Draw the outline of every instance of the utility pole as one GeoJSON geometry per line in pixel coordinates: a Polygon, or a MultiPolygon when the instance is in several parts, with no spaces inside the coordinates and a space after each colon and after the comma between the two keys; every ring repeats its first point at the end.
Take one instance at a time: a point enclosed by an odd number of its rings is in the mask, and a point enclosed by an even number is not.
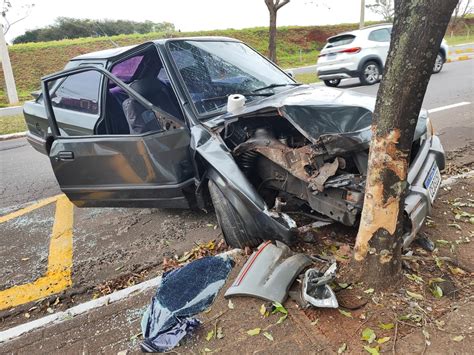
{"type": "Polygon", "coordinates": [[[365,0],[361,0],[360,11],[360,18],[359,29],[362,29],[364,26],[365,8],[365,0]]]}
{"type": "Polygon", "coordinates": [[[11,65],[7,44],[4,35],[3,29],[3,25],[0,25],[0,58],[2,65],[5,81],[8,98],[10,104],[17,104],[19,101],[16,88],[13,72],[11,65]]]}

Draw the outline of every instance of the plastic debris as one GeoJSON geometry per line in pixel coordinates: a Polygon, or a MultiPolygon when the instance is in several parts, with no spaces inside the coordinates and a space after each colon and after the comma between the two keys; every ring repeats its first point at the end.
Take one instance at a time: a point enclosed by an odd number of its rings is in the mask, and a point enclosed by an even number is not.
{"type": "Polygon", "coordinates": [[[302,296],[304,300],[315,307],[332,308],[338,308],[338,302],[335,293],[328,284],[335,278],[336,274],[337,264],[333,263],[324,273],[315,268],[309,269],[304,273],[302,296]]]}

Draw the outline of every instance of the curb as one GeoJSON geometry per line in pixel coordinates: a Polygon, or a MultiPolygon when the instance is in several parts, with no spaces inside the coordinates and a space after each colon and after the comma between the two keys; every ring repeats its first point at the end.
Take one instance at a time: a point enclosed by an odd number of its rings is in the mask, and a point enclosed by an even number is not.
{"type": "Polygon", "coordinates": [[[21,138],[26,136],[27,132],[25,131],[26,132],[21,132],[8,134],[0,135],[0,141],[3,141],[12,139],[21,138]]]}

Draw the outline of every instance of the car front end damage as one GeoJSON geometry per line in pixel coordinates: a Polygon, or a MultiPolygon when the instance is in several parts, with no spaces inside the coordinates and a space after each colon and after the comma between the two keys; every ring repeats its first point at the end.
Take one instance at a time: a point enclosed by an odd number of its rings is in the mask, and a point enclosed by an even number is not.
{"type": "MultiPolygon", "coordinates": [[[[220,116],[206,123],[207,129],[201,126],[194,126],[192,149],[207,165],[207,178],[212,179],[244,221],[247,234],[260,239],[271,239],[291,243],[297,234],[298,228],[315,220],[334,221],[349,226],[356,226],[363,206],[374,99],[360,94],[324,88],[301,87],[291,90],[291,94],[275,96],[245,107],[240,112],[220,116]]],[[[444,168],[444,152],[438,137],[433,134],[426,111],[422,111],[419,118],[413,143],[408,179],[409,186],[405,204],[406,215],[404,245],[411,243],[431,210],[433,201],[441,182],[439,170],[444,168]]]]}

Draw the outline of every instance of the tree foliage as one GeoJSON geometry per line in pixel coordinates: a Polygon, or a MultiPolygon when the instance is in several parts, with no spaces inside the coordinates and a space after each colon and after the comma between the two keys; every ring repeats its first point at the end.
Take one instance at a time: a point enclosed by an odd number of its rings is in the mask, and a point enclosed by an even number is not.
{"type": "Polygon", "coordinates": [[[140,33],[141,34],[153,32],[173,32],[175,29],[174,24],[168,22],[156,23],[151,21],[139,22],[124,20],[111,20],[105,19],[101,20],[83,19],[78,19],[63,17],[58,17],[53,25],[28,31],[12,40],[14,44],[32,42],[38,42],[86,37],[114,36],[112,35],[140,33]]]}
{"type": "Polygon", "coordinates": [[[366,7],[367,8],[374,13],[383,17],[384,21],[391,22],[393,21],[394,13],[394,0],[374,0],[376,1],[372,4],[367,4],[366,7]]]}

